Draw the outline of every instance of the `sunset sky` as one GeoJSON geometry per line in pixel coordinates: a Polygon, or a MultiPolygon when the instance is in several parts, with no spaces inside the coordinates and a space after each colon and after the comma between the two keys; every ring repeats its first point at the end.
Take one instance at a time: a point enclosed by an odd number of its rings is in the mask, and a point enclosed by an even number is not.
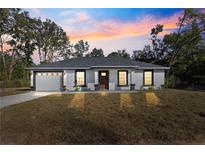
{"type": "MultiPolygon", "coordinates": [[[[90,9],[23,9],[29,11],[31,17],[41,17],[42,21],[47,18],[53,20],[65,30],[70,39],[71,43],[75,43],[77,41],[82,39],[88,41],[91,51],[94,47],[103,49],[106,56],[110,52],[116,51],[119,49],[126,49],[128,53],[132,54],[132,51],[138,49],[142,49],[145,44],[149,43],[149,38],[150,30],[157,24],[164,24],[164,31],[161,35],[169,33],[175,30],[178,18],[182,13],[184,9],[120,9],[90,9]]],[[[34,58],[35,61],[35,55],[34,58]]]]}

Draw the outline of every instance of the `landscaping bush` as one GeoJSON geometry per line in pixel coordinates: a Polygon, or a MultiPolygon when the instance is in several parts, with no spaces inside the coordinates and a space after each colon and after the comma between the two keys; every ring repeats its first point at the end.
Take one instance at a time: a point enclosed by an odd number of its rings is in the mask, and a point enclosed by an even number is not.
{"type": "Polygon", "coordinates": [[[74,86],[74,91],[80,91],[80,87],[78,86],[74,86]]]}
{"type": "Polygon", "coordinates": [[[6,81],[2,81],[1,83],[1,87],[4,88],[10,88],[25,87],[29,87],[30,85],[28,80],[24,80],[22,79],[20,80],[16,80],[6,81]]]}
{"type": "Polygon", "coordinates": [[[152,91],[153,89],[154,91],[154,86],[148,86],[148,90],[152,91]]]}
{"type": "Polygon", "coordinates": [[[173,78],[171,77],[167,78],[165,80],[165,88],[172,88],[172,86],[173,78]]]}
{"type": "Polygon", "coordinates": [[[156,89],[154,85],[152,86],[142,86],[141,85],[140,90],[147,90],[151,91],[156,89]]]}

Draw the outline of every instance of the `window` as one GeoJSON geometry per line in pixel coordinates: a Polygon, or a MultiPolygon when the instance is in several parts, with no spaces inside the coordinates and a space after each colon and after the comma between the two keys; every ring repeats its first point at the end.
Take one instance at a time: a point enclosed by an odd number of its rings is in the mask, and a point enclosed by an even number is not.
{"type": "Polygon", "coordinates": [[[39,72],[35,75],[40,76],[61,76],[63,74],[60,72],[39,72]]]}
{"type": "Polygon", "coordinates": [[[128,78],[128,71],[118,71],[118,85],[120,86],[124,86],[128,85],[128,80],[127,82],[128,78]]]}
{"type": "Polygon", "coordinates": [[[105,72],[101,72],[101,76],[106,76],[106,73],[105,72]]]}
{"type": "Polygon", "coordinates": [[[79,86],[85,86],[85,71],[76,71],[76,85],[79,86]]]}
{"type": "Polygon", "coordinates": [[[144,85],[153,85],[153,72],[151,71],[144,71],[144,85]]]}
{"type": "Polygon", "coordinates": [[[42,73],[37,73],[37,76],[42,76],[42,73]]]}
{"type": "Polygon", "coordinates": [[[61,76],[63,74],[59,72],[58,74],[57,72],[57,76],[61,76]]]}

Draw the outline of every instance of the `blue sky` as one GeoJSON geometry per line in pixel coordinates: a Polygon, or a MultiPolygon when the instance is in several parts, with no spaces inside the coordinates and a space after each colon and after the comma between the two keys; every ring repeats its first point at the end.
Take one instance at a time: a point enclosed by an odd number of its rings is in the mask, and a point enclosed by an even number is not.
{"type": "Polygon", "coordinates": [[[89,13],[94,18],[99,20],[103,20],[113,18],[117,18],[120,20],[125,21],[134,20],[136,17],[137,16],[152,15],[159,18],[167,17],[172,15],[183,10],[178,8],[173,9],[159,8],[161,9],[153,8],[149,8],[145,9],[141,8],[138,9],[134,8],[123,9],[113,8],[99,8],[85,9],[87,8],[81,9],[73,9],[61,8],[51,9],[47,8],[49,9],[41,9],[42,11],[43,12],[49,15],[54,17],[61,12],[70,10],[71,11],[85,11],[89,13]]]}

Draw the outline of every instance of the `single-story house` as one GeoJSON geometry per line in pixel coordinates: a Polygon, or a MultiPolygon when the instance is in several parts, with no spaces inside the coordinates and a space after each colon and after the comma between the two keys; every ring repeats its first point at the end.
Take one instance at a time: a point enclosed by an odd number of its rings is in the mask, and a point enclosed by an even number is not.
{"type": "Polygon", "coordinates": [[[35,91],[60,91],[67,90],[65,91],[86,90],[137,90],[148,87],[159,88],[164,85],[165,79],[165,70],[170,69],[167,67],[165,67],[148,63],[116,57],[84,57],[80,58],[74,58],[46,64],[42,64],[38,65],[28,68],[31,72],[31,85],[35,91]]]}

